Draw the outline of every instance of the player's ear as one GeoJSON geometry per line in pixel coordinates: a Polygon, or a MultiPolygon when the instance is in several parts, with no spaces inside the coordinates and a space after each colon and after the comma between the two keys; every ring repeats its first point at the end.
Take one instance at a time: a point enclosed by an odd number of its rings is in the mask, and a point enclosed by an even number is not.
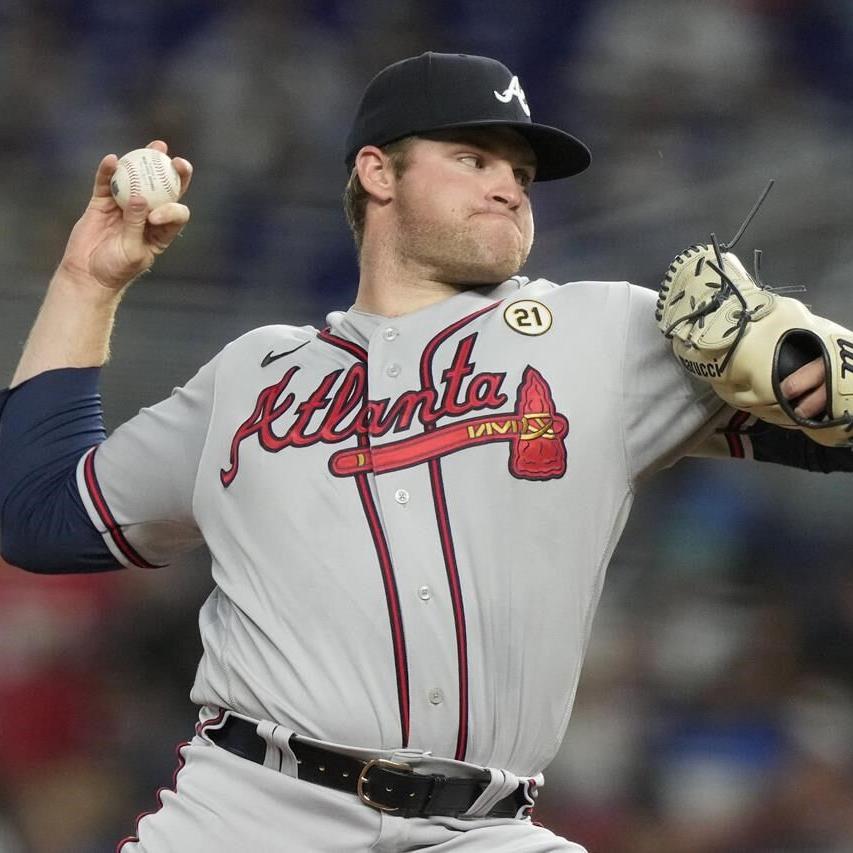
{"type": "Polygon", "coordinates": [[[361,184],[365,191],[376,200],[386,202],[390,200],[393,195],[393,190],[395,179],[394,169],[389,157],[379,148],[375,146],[365,146],[357,153],[355,165],[361,184]]]}

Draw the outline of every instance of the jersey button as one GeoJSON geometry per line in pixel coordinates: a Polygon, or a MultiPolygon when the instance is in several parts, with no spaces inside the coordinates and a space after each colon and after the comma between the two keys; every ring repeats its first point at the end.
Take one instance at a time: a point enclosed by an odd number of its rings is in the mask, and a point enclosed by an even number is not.
{"type": "Polygon", "coordinates": [[[404,489],[398,489],[395,493],[394,497],[396,502],[402,505],[408,504],[410,498],[409,493],[404,489]]]}
{"type": "Polygon", "coordinates": [[[399,331],[394,327],[389,327],[383,330],[383,338],[388,341],[393,341],[399,335],[399,331]]]}
{"type": "Polygon", "coordinates": [[[424,585],[418,588],[418,595],[421,600],[426,601],[430,600],[431,596],[431,591],[429,586],[424,585]]]}
{"type": "Polygon", "coordinates": [[[388,376],[393,378],[399,376],[401,369],[400,365],[396,363],[393,363],[388,365],[386,369],[386,373],[388,376]]]}
{"type": "Polygon", "coordinates": [[[443,692],[438,688],[434,688],[429,691],[428,696],[430,703],[434,705],[438,705],[442,703],[444,699],[443,692]]]}

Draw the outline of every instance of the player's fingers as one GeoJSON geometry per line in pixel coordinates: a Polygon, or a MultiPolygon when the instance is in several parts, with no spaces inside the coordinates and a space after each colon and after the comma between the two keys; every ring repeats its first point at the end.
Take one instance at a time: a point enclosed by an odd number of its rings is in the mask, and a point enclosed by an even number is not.
{"type": "Polygon", "coordinates": [[[181,197],[185,194],[190,184],[193,173],[193,166],[189,161],[181,157],[176,157],[171,160],[179,175],[181,183],[181,197]]]}
{"type": "Polygon", "coordinates": [[[153,209],[148,215],[148,222],[151,226],[160,227],[171,227],[175,226],[179,229],[189,221],[190,215],[190,210],[186,205],[176,202],[169,202],[153,209]]]}
{"type": "Polygon", "coordinates": [[[152,141],[148,143],[147,148],[155,149],[164,153],[168,153],[168,146],[166,142],[162,140],[157,139],[152,141]]]}
{"type": "Polygon", "coordinates": [[[149,223],[148,244],[156,254],[162,254],[180,234],[190,218],[189,208],[179,203],[170,203],[159,207],[149,216],[149,223]],[[150,224],[153,218],[154,223],[150,224]]]}
{"type": "Polygon", "coordinates": [[[183,226],[171,225],[173,226],[162,226],[152,230],[149,235],[148,242],[149,246],[155,254],[159,255],[166,251],[183,230],[183,226]]]}
{"type": "Polygon", "coordinates": [[[827,402],[827,393],[825,383],[813,391],[807,394],[798,400],[794,411],[800,416],[807,418],[814,418],[820,415],[825,411],[827,402]]]}
{"type": "Polygon", "coordinates": [[[792,400],[807,394],[824,385],[826,377],[823,359],[817,358],[792,373],[780,383],[780,390],[787,399],[792,400]]]}
{"type": "Polygon", "coordinates": [[[116,169],[118,161],[118,157],[114,154],[110,154],[102,158],[97,170],[94,182],[92,196],[93,199],[111,198],[110,183],[112,176],[116,169]]]}

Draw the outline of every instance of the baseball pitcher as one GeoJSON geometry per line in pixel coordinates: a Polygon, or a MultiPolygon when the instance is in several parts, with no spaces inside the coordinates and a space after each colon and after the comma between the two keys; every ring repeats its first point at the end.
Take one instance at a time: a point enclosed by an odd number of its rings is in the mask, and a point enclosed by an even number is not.
{"type": "MultiPolygon", "coordinates": [[[[604,576],[641,478],[690,454],[742,456],[823,470],[852,470],[846,397],[853,345],[848,331],[796,310],[761,286],[730,252],[701,246],[678,257],[659,294],[624,282],[553,282],[519,275],[534,240],[530,185],[576,175],[591,162],[587,147],[563,130],[533,122],[521,81],[495,59],[427,53],[384,68],[365,90],[346,143],[346,208],[359,253],[360,276],[353,306],[329,314],[323,328],[278,324],[256,329],[229,344],[170,396],[105,437],[98,394],[98,370],[107,358],[111,324],[122,293],[171,243],[190,218],[181,200],[151,208],[137,195],[121,211],[109,193],[116,157],[100,162],[89,206],[73,230],[10,387],[0,398],[0,505],[3,557],[32,572],[160,568],[203,541],[211,552],[214,589],[199,614],[203,652],[191,694],[200,714],[194,737],[182,747],[174,783],[118,847],[124,853],[271,851],[458,851],[462,853],[547,853],[582,849],[530,820],[537,792],[566,729],[604,576]]],[[[173,158],[185,192],[192,166],[173,158]]]]}

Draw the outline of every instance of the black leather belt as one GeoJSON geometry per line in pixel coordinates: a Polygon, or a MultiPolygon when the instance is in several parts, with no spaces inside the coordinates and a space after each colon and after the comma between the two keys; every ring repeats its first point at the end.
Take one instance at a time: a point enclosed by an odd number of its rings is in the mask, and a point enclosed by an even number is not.
{"type": "MultiPolygon", "coordinates": [[[[479,778],[467,779],[417,773],[407,763],[382,759],[364,761],[304,742],[294,735],[289,739],[289,745],[298,761],[298,779],[356,795],[367,805],[396,816],[409,817],[446,816],[457,817],[464,814],[482,794],[490,782],[490,773],[484,769],[479,778]]],[[[256,732],[256,725],[240,718],[229,716],[220,728],[204,728],[204,734],[215,744],[241,757],[259,764],[264,764],[267,744],[256,732]]],[[[530,780],[520,783],[513,793],[498,801],[484,817],[525,818],[531,813],[534,804],[535,784],[530,780]]]]}

